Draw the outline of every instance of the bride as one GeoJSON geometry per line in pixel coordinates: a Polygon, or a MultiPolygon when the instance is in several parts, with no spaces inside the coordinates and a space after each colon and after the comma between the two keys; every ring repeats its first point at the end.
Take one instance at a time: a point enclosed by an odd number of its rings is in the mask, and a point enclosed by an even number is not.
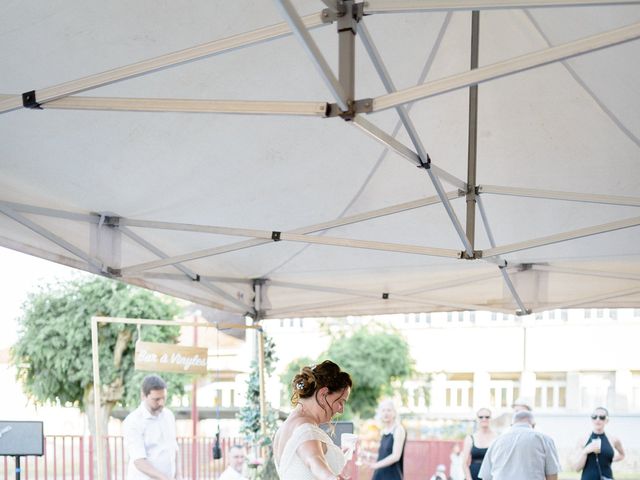
{"type": "Polygon", "coordinates": [[[331,361],[326,360],[320,364],[310,367],[305,367],[292,379],[293,393],[291,400],[294,409],[276,433],[273,444],[277,471],[281,480],[344,480],[349,478],[342,473],[346,462],[341,450],[319,426],[330,421],[335,414],[342,413],[351,391],[352,382],[348,373],[341,371],[339,366],[331,361]]]}

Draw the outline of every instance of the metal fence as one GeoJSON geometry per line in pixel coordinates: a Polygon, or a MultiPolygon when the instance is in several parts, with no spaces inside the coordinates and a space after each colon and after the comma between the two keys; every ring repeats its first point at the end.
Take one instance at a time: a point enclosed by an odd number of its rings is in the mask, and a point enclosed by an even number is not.
{"type": "MultiPolygon", "coordinates": [[[[93,438],[89,437],[66,435],[45,436],[44,456],[26,456],[20,458],[20,480],[97,480],[95,464],[97,460],[93,438]]],[[[233,443],[242,443],[241,439],[225,438],[220,441],[223,458],[219,460],[213,460],[212,451],[215,440],[213,437],[178,437],[180,467],[183,478],[193,480],[214,480],[226,467],[226,452],[233,443]]],[[[111,480],[125,480],[127,464],[122,436],[105,436],[106,454],[106,479],[111,480]]],[[[15,457],[4,457],[3,466],[3,478],[7,480],[15,478],[15,457]]]]}
{"type": "MultiPolygon", "coordinates": [[[[34,456],[20,457],[21,471],[20,480],[97,480],[95,464],[97,459],[93,439],[89,437],[65,435],[45,436],[44,456],[38,457],[34,456]]],[[[184,479],[195,480],[215,480],[226,467],[227,452],[232,445],[243,443],[241,439],[231,438],[224,438],[219,441],[223,455],[219,460],[213,460],[212,451],[215,440],[213,437],[178,437],[178,443],[180,450],[180,468],[184,479]]],[[[404,467],[406,480],[422,480],[431,476],[435,470],[436,465],[442,463],[449,467],[449,458],[454,442],[430,440],[411,440],[406,443],[404,467]]],[[[122,436],[105,436],[106,452],[106,479],[111,480],[126,480],[127,460],[122,436]]],[[[3,480],[13,480],[15,476],[15,459],[11,457],[4,457],[3,466],[3,480]]],[[[356,467],[352,465],[351,479],[367,480],[371,478],[372,471],[365,467],[356,467]]]]}

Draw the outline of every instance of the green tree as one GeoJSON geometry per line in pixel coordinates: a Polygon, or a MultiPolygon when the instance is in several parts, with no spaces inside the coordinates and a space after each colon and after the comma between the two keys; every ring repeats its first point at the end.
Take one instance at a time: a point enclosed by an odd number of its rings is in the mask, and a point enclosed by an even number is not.
{"type": "Polygon", "coordinates": [[[332,360],[351,375],[354,383],[345,417],[352,413],[362,418],[368,418],[373,416],[378,402],[383,395],[389,395],[393,393],[392,384],[396,381],[409,377],[412,372],[412,363],[407,342],[399,333],[371,330],[366,327],[361,327],[349,334],[342,332],[332,340],[331,344],[324,357],[332,360]]]}
{"type": "MultiPolygon", "coordinates": [[[[99,277],[90,277],[43,288],[29,295],[19,319],[18,339],[11,351],[12,361],[17,368],[17,377],[26,393],[37,404],[48,403],[79,407],[87,413],[91,430],[95,434],[91,337],[91,317],[96,316],[159,319],[173,319],[180,308],[172,301],[146,290],[99,277]]],[[[107,432],[107,424],[110,413],[117,404],[133,406],[140,401],[140,382],[145,372],[134,372],[134,350],[138,334],[135,325],[109,323],[99,325],[100,366],[102,403],[101,408],[103,432],[107,432]]],[[[145,327],[141,329],[143,341],[175,343],[179,333],[179,327],[145,327]]],[[[188,379],[175,375],[163,375],[169,385],[169,394],[183,394],[182,384],[188,379]]]]}
{"type": "MultiPolygon", "coordinates": [[[[254,447],[254,454],[262,449],[264,456],[263,465],[250,464],[250,467],[255,467],[251,477],[256,480],[277,480],[278,478],[273,458],[272,441],[277,425],[277,412],[267,403],[266,412],[265,423],[266,431],[264,435],[261,430],[260,397],[259,366],[257,362],[253,360],[247,386],[246,405],[239,410],[238,417],[241,422],[241,430],[250,445],[254,447]]],[[[273,373],[277,359],[275,344],[270,337],[262,333],[264,341],[264,358],[265,378],[273,373]]]]}

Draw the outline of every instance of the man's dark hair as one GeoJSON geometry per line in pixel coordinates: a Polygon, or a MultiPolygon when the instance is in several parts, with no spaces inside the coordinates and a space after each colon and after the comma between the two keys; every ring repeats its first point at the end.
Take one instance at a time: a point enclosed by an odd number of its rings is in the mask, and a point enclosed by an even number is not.
{"type": "Polygon", "coordinates": [[[142,386],[142,392],[146,398],[152,390],[163,390],[167,389],[166,383],[160,376],[156,375],[148,375],[143,379],[142,386]]]}

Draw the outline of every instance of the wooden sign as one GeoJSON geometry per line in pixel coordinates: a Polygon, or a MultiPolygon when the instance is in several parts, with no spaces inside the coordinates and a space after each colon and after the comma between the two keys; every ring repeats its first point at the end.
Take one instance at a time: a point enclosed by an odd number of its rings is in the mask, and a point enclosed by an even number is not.
{"type": "Polygon", "coordinates": [[[188,347],[171,344],[144,342],[137,342],[135,350],[135,370],[171,372],[197,374],[207,373],[207,368],[208,348],[188,347]]]}

